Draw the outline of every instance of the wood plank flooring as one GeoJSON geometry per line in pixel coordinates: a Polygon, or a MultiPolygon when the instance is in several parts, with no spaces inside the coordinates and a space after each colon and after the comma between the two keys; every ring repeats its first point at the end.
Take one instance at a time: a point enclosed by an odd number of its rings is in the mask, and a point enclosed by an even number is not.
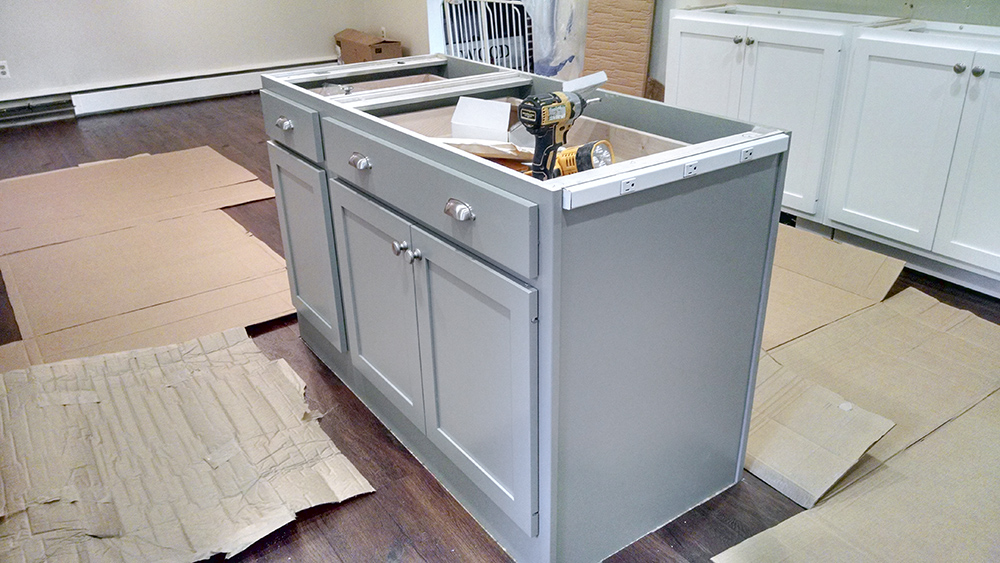
{"type": "MultiPolygon", "coordinates": [[[[320,424],[357,468],[371,481],[377,492],[333,506],[320,506],[301,513],[297,521],[278,530],[233,559],[240,561],[350,562],[355,561],[509,561],[508,557],[471,517],[333,374],[301,342],[294,316],[248,328],[258,346],[272,358],[285,358],[307,383],[307,398],[314,409],[327,413],[320,424]]],[[[82,118],[78,120],[0,130],[0,179],[148,152],[159,153],[207,145],[258,175],[264,182],[271,182],[259,96],[244,95],[82,118]]],[[[801,511],[799,507],[746,471],[740,483],[609,558],[613,562],[683,561],[700,562],[801,511]]],[[[1000,301],[906,269],[893,291],[913,285],[945,302],[968,309],[995,322],[1000,321],[1000,301]]],[[[226,212],[277,251],[282,252],[274,199],[229,208],[226,212]]],[[[0,344],[20,339],[20,335],[0,279],[0,344]]]]}

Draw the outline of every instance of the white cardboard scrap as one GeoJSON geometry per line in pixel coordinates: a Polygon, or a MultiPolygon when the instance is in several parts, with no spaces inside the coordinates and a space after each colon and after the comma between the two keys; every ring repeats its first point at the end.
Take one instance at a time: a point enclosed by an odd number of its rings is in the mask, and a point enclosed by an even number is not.
{"type": "Polygon", "coordinates": [[[733,547],[711,559],[717,563],[776,561],[788,562],[891,561],[1000,561],[1000,497],[996,494],[1000,489],[1000,432],[1000,394],[995,393],[889,461],[868,477],[812,509],[801,513],[733,547]]]}
{"type": "Polygon", "coordinates": [[[218,553],[235,554],[292,519],[298,510],[324,503],[338,502],[373,489],[323,432],[304,402],[304,382],[282,361],[269,362],[240,328],[181,344],[66,361],[7,372],[0,381],[0,561],[196,561],[218,553]]]}

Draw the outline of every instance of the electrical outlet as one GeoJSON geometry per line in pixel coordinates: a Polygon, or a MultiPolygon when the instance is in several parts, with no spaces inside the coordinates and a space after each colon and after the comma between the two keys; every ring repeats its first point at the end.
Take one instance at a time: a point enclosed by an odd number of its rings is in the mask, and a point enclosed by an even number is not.
{"type": "Polygon", "coordinates": [[[620,193],[623,194],[630,193],[636,189],[636,181],[635,177],[630,179],[622,180],[620,193]]]}
{"type": "Polygon", "coordinates": [[[0,61],[0,78],[10,78],[10,72],[9,67],[6,61],[0,61]]]}
{"type": "Polygon", "coordinates": [[[753,154],[754,148],[744,148],[741,153],[740,161],[743,162],[753,159],[753,154]]]}
{"type": "Polygon", "coordinates": [[[698,173],[698,161],[694,161],[685,164],[684,168],[683,177],[687,177],[695,175],[698,173]]]}

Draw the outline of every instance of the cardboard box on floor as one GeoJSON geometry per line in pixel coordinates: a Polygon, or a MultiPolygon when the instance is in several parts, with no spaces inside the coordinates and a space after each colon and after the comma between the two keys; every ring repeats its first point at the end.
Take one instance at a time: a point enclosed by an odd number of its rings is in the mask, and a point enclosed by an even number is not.
{"type": "Polygon", "coordinates": [[[382,38],[353,29],[347,28],[335,34],[335,40],[341,51],[340,60],[346,63],[362,62],[402,57],[401,42],[382,38]]]}

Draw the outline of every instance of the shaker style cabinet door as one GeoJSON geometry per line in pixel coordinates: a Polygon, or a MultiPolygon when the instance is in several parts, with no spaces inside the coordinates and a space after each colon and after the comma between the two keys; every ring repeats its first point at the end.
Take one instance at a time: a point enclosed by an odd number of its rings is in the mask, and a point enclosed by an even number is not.
{"type": "Polygon", "coordinates": [[[961,49],[861,38],[856,40],[849,74],[843,115],[831,179],[829,219],[927,250],[931,250],[973,60],[973,52],[961,49]]]}
{"type": "Polygon", "coordinates": [[[375,203],[355,193],[333,179],[330,184],[332,206],[344,286],[344,299],[352,362],[356,369],[418,428],[424,430],[424,405],[421,381],[417,323],[412,268],[405,256],[409,245],[409,223],[375,203]]]}
{"type": "Polygon", "coordinates": [[[745,49],[746,26],[722,23],[673,19],[670,24],[666,72],[665,103],[685,108],[733,118],[738,115],[745,49]]]}
{"type": "Polygon", "coordinates": [[[749,42],[746,52],[739,107],[739,119],[793,131],[782,204],[807,213],[816,213],[836,95],[841,56],[842,37],[838,34],[793,31],[750,26],[743,42],[749,42]]]}
{"type": "Polygon", "coordinates": [[[421,360],[426,402],[426,434],[464,473],[527,534],[537,535],[538,492],[537,361],[537,291],[511,279],[416,227],[411,228],[413,244],[422,257],[414,262],[420,330],[421,360]]]}
{"type": "Polygon", "coordinates": [[[1000,143],[1000,53],[978,52],[969,71],[969,87],[963,111],[933,251],[1000,273],[1000,227],[996,224],[1000,213],[1000,159],[997,154],[1000,143]]]}
{"type": "Polygon", "coordinates": [[[325,171],[304,161],[269,141],[268,146],[280,226],[293,302],[299,315],[304,317],[340,352],[346,351],[341,295],[325,171]]]}

